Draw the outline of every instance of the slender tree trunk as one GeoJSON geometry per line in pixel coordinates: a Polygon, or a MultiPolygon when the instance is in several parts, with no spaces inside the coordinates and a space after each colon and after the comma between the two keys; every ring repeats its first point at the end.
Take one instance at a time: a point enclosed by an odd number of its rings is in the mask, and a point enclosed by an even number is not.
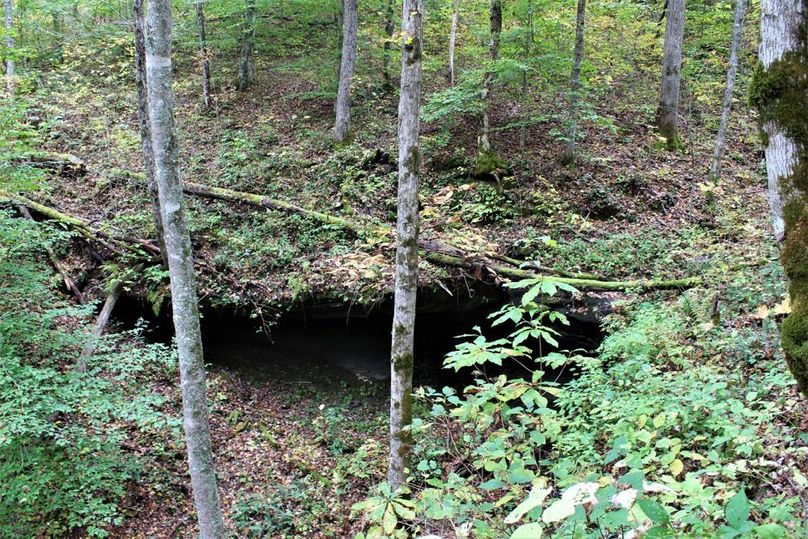
{"type": "Polygon", "coordinates": [[[571,85],[569,107],[568,130],[565,144],[563,160],[567,163],[573,163],[575,158],[575,145],[578,128],[578,106],[580,99],[580,77],[584,52],[585,22],[586,0],[578,0],[577,5],[576,30],[576,35],[573,64],[571,76],[571,85]]]}
{"type": "Polygon", "coordinates": [[[255,76],[254,49],[254,45],[256,29],[256,0],[246,0],[245,15],[244,23],[242,29],[242,43],[240,63],[237,79],[236,88],[239,91],[244,91],[253,85],[255,76]]]}
{"type": "MultiPolygon", "coordinates": [[[[529,85],[527,68],[522,70],[522,79],[521,83],[522,89],[522,99],[520,103],[521,111],[521,119],[519,144],[520,152],[524,151],[526,144],[526,108],[525,103],[527,102],[529,85]]],[[[527,32],[524,49],[525,63],[529,62],[532,54],[532,48],[534,39],[533,0],[528,0],[527,19],[527,32]]]]}
{"type": "Polygon", "coordinates": [[[759,109],[763,133],[770,199],[774,222],[775,235],[780,245],[780,255],[789,284],[791,312],[781,325],[781,343],[789,368],[796,379],[803,394],[808,395],[808,145],[808,115],[806,111],[808,96],[808,2],[804,0],[761,0],[761,37],[759,57],[761,63],[752,82],[750,94],[752,103],[759,109]]]}
{"type": "Polygon", "coordinates": [[[685,18],[685,0],[668,0],[667,18],[665,35],[660,100],[656,116],[656,123],[659,133],[667,140],[669,148],[675,148],[680,146],[679,134],[677,125],[680,97],[682,52],[685,18]]]}
{"type": "Polygon", "coordinates": [[[336,117],[334,132],[334,137],[337,142],[344,142],[349,136],[351,124],[351,90],[356,54],[358,18],[358,0],[343,0],[343,29],[342,50],[338,92],[335,109],[336,117]]]}
{"type": "Polygon", "coordinates": [[[393,14],[394,10],[394,0],[385,0],[385,29],[384,27],[386,38],[384,44],[383,69],[384,90],[387,92],[391,91],[393,87],[389,68],[391,51],[392,51],[392,41],[394,30],[393,14]]]}
{"type": "Polygon", "coordinates": [[[103,335],[112,313],[123,289],[123,281],[117,280],[113,285],[107,296],[101,311],[94,325],[91,336],[83,348],[79,358],[76,363],[75,370],[79,372],[86,372],[87,362],[95,353],[100,337],[103,335]]]}
{"type": "Polygon", "coordinates": [[[15,43],[13,36],[13,23],[12,0],[5,0],[5,27],[7,35],[6,40],[7,56],[5,62],[5,66],[6,84],[9,94],[13,94],[14,88],[15,62],[10,55],[14,53],[15,43]]]}
{"type": "Polygon", "coordinates": [[[722,107],[722,112],[709,176],[714,180],[718,179],[722,160],[726,144],[726,137],[730,116],[732,99],[736,77],[740,44],[742,39],[743,23],[746,7],[745,0],[736,0],[736,6],[733,29],[733,33],[727,78],[722,107]]]}
{"type": "Polygon", "coordinates": [[[456,37],[459,19],[459,0],[453,0],[452,4],[453,8],[451,21],[448,57],[448,65],[450,85],[453,86],[456,84],[455,57],[456,37]]]}
{"type": "Polygon", "coordinates": [[[210,72],[210,60],[208,54],[206,38],[206,25],[204,9],[204,3],[196,0],[195,5],[198,27],[199,44],[203,81],[203,107],[205,112],[209,112],[212,108],[212,98],[210,72]]]}
{"type": "Polygon", "coordinates": [[[399,144],[396,271],[391,357],[390,445],[388,481],[394,490],[404,482],[412,444],[412,436],[408,428],[412,420],[412,381],[414,358],[414,328],[415,322],[419,256],[418,251],[419,220],[418,207],[420,152],[419,144],[421,83],[423,44],[423,0],[404,0],[402,20],[403,43],[399,111],[398,140],[399,144]]]}
{"type": "Polygon", "coordinates": [[[169,271],[174,323],[178,353],[183,406],[183,419],[193,493],[201,537],[205,539],[219,539],[225,536],[212,453],[206,395],[206,376],[203,356],[190,236],[183,208],[183,198],[178,169],[178,150],[173,116],[174,98],[172,87],[172,17],[170,0],[148,0],[146,57],[150,123],[157,184],[169,258],[169,271]]]}
{"type": "Polygon", "coordinates": [[[154,175],[154,157],[152,148],[148,112],[148,102],[146,64],[146,53],[144,0],[134,0],[133,5],[134,32],[135,42],[135,77],[138,100],[139,123],[142,149],[144,158],[144,165],[150,197],[150,201],[153,221],[164,267],[168,269],[168,261],[166,247],[164,239],[163,227],[154,175]]]}
{"type": "MultiPolygon", "coordinates": [[[[490,124],[488,110],[488,104],[490,91],[495,77],[495,73],[493,67],[486,72],[485,76],[481,98],[483,103],[482,126],[482,131],[480,139],[480,154],[487,154],[491,152],[490,142],[489,138],[490,124]]],[[[491,0],[490,7],[490,30],[491,38],[489,50],[491,63],[495,62],[499,56],[499,48],[502,25],[502,15],[501,0],[491,0]]]]}

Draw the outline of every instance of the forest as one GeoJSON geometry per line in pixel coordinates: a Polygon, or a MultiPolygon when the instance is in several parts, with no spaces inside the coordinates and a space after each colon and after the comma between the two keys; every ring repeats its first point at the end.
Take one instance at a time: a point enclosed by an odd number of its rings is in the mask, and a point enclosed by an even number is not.
{"type": "Polygon", "coordinates": [[[372,538],[471,539],[800,538],[808,532],[808,0],[3,0],[0,102],[0,538],[372,538]]]}

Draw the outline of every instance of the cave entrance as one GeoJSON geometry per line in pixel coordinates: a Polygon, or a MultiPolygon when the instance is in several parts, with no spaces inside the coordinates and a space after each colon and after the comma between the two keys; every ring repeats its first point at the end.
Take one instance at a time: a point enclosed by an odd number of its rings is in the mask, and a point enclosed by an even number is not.
{"type": "MultiPolygon", "coordinates": [[[[246,316],[218,311],[206,313],[202,323],[206,361],[215,367],[255,379],[265,379],[281,384],[300,384],[331,389],[346,385],[373,384],[386,387],[389,379],[390,336],[392,321],[392,299],[367,308],[337,303],[319,304],[311,303],[285,313],[268,334],[260,329],[259,322],[246,316]]],[[[510,328],[491,328],[489,315],[511,299],[498,289],[491,289],[464,290],[462,294],[450,295],[442,289],[419,291],[419,304],[416,319],[414,385],[449,386],[461,389],[473,381],[474,375],[469,368],[458,373],[442,368],[444,358],[460,341],[457,336],[471,333],[476,325],[491,339],[505,336],[510,328]]],[[[567,313],[571,325],[556,328],[563,333],[559,339],[559,349],[594,351],[603,339],[597,318],[567,313]]],[[[570,378],[570,373],[553,373],[562,380],[570,378]]],[[[488,368],[488,375],[509,371],[488,368]]],[[[545,344],[542,353],[550,351],[545,344]]]]}

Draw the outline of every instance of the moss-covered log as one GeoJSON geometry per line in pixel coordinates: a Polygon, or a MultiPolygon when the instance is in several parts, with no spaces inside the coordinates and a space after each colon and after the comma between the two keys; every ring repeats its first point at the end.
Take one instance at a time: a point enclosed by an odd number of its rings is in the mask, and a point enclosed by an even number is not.
{"type": "Polygon", "coordinates": [[[90,225],[86,221],[37,202],[17,193],[11,193],[0,190],[0,202],[9,201],[17,205],[22,205],[33,211],[50,219],[66,224],[84,237],[101,245],[113,252],[121,253],[128,252],[141,256],[146,253],[159,254],[159,248],[148,241],[140,238],[134,238],[122,235],[112,235],[90,225]]]}
{"type": "Polygon", "coordinates": [[[480,267],[487,268],[496,274],[515,279],[533,279],[538,278],[559,283],[567,284],[581,290],[620,291],[627,291],[643,289],[648,290],[681,289],[693,287],[703,283],[703,279],[699,277],[694,277],[664,280],[646,279],[619,281],[612,281],[595,279],[575,278],[541,274],[527,269],[517,268],[494,263],[484,259],[466,259],[459,256],[436,252],[427,252],[424,258],[434,264],[454,266],[469,268],[480,267]]]}
{"type": "MultiPolygon", "coordinates": [[[[524,279],[541,277],[569,284],[583,290],[608,290],[615,291],[645,289],[673,289],[693,287],[703,283],[702,277],[693,277],[680,279],[660,280],[647,279],[623,281],[605,280],[591,274],[566,272],[542,267],[532,267],[530,263],[494,253],[486,253],[482,255],[471,255],[455,247],[433,240],[420,239],[419,246],[425,259],[433,264],[467,268],[475,271],[481,267],[489,268],[495,273],[512,279],[524,279]]],[[[316,211],[306,209],[288,202],[252,193],[207,186],[190,182],[183,182],[183,190],[188,194],[238,203],[242,203],[300,215],[322,223],[337,226],[361,235],[372,235],[392,238],[392,230],[384,226],[375,224],[363,224],[340,217],[316,211]]],[[[145,179],[139,174],[117,171],[116,174],[141,182],[145,179]]]]}

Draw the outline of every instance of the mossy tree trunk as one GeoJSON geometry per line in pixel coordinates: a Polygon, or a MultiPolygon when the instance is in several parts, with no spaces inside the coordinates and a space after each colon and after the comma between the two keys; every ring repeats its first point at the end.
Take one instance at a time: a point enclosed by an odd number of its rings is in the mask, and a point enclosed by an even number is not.
{"type": "Polygon", "coordinates": [[[808,395],[808,107],[808,0],[761,0],[761,39],[759,55],[760,63],[752,83],[751,100],[759,109],[764,141],[771,207],[773,215],[775,235],[780,245],[781,259],[788,279],[792,313],[782,322],[781,341],[787,362],[803,393],[808,395]]]}
{"type": "Polygon", "coordinates": [[[713,180],[718,180],[721,164],[726,144],[726,138],[730,115],[733,94],[738,64],[738,55],[742,38],[743,27],[746,5],[745,0],[736,0],[736,5],[733,28],[733,33],[726,84],[722,106],[722,113],[716,140],[710,171],[710,175],[713,180]]]}
{"type": "Polygon", "coordinates": [[[669,148],[674,149],[680,146],[678,127],[678,120],[680,97],[682,50],[685,21],[685,0],[667,0],[667,14],[661,84],[660,99],[656,115],[656,125],[659,132],[666,140],[669,148]]]}
{"type": "Polygon", "coordinates": [[[581,85],[580,81],[581,71],[584,54],[585,18],[586,4],[586,0],[578,0],[577,5],[576,30],[576,36],[570,88],[568,127],[565,144],[563,159],[564,163],[573,163],[575,158],[575,145],[578,128],[578,105],[580,98],[580,91],[581,85]]]}
{"type": "Polygon", "coordinates": [[[490,7],[490,39],[489,54],[491,65],[485,75],[481,96],[483,110],[482,115],[482,125],[480,139],[479,150],[481,155],[489,155],[492,151],[489,137],[490,131],[490,122],[488,108],[490,94],[496,74],[495,69],[493,64],[498,60],[499,56],[500,40],[502,28],[502,11],[501,0],[491,0],[490,7]]]}
{"type": "Polygon", "coordinates": [[[423,46],[423,0],[404,0],[402,18],[402,53],[398,133],[399,158],[398,164],[397,243],[395,264],[394,317],[392,331],[391,362],[390,441],[388,481],[394,490],[404,482],[412,444],[412,436],[408,428],[412,419],[412,382],[414,358],[414,333],[418,279],[419,248],[418,244],[419,226],[418,204],[420,156],[419,148],[421,83],[423,46]]]}
{"type": "Polygon", "coordinates": [[[207,49],[206,30],[206,22],[204,8],[204,1],[198,0],[195,3],[196,16],[197,18],[200,58],[201,66],[202,70],[203,108],[205,112],[209,112],[212,108],[212,97],[210,67],[210,60],[207,49]]]}
{"type": "Polygon", "coordinates": [[[239,67],[236,84],[236,90],[241,91],[246,90],[253,85],[255,77],[254,45],[256,30],[256,0],[246,0],[244,19],[242,29],[240,62],[239,67]]]}
{"type": "Polygon", "coordinates": [[[154,176],[154,161],[148,115],[148,105],[145,39],[144,27],[145,23],[144,0],[134,0],[133,5],[134,39],[135,45],[135,78],[138,101],[138,114],[142,148],[144,159],[144,165],[150,197],[150,201],[153,221],[164,267],[168,267],[163,228],[154,176]]]}
{"type": "Polygon", "coordinates": [[[174,123],[174,96],[172,86],[172,16],[170,0],[148,0],[146,47],[147,85],[149,97],[149,115],[156,176],[168,257],[173,316],[178,354],[183,408],[183,422],[193,494],[200,530],[200,536],[205,539],[218,539],[225,536],[212,453],[206,393],[206,382],[190,235],[185,217],[178,165],[179,154],[174,123]]]}
{"type": "Polygon", "coordinates": [[[351,126],[351,88],[356,57],[358,21],[358,0],[343,0],[343,30],[342,49],[338,87],[338,94],[336,99],[334,137],[337,142],[345,142],[349,137],[351,126]]]}

